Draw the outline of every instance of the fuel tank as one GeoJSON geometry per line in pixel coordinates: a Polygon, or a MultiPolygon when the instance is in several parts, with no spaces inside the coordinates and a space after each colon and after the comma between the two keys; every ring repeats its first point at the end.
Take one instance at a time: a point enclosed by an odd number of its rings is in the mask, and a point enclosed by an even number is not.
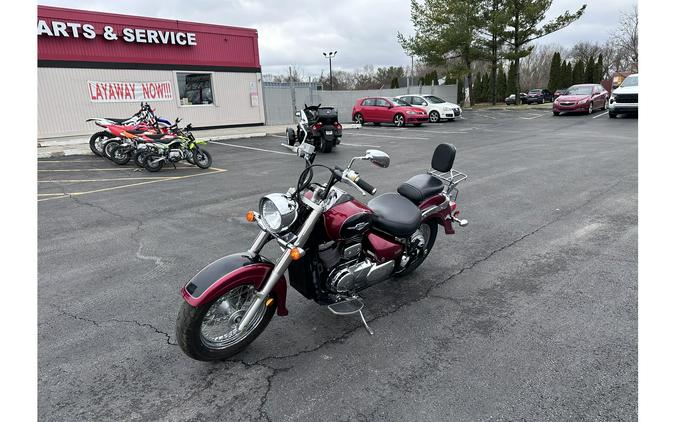
{"type": "Polygon", "coordinates": [[[351,238],[362,235],[370,228],[372,216],[373,212],[365,205],[350,197],[343,201],[335,205],[324,213],[324,222],[326,233],[329,239],[337,241],[351,238]]]}

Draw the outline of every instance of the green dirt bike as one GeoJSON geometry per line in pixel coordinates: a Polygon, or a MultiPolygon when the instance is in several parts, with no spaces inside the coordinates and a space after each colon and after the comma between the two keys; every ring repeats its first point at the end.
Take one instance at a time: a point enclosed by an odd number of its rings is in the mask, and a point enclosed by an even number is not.
{"type": "Polygon", "coordinates": [[[175,167],[176,162],[184,160],[203,169],[209,168],[212,163],[212,158],[209,152],[200,146],[208,143],[204,140],[196,140],[190,130],[192,125],[189,125],[183,130],[178,131],[176,139],[166,143],[145,143],[135,159],[144,163],[144,167],[149,171],[154,172],[160,171],[166,162],[172,163],[175,167]]]}

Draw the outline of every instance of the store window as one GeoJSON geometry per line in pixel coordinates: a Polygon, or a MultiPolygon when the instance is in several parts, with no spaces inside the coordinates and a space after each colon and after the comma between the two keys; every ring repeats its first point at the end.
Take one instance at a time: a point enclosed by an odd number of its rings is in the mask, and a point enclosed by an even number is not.
{"type": "Polygon", "coordinates": [[[213,102],[212,81],[210,73],[177,73],[177,77],[180,100],[181,105],[197,105],[212,104],[213,102]]]}

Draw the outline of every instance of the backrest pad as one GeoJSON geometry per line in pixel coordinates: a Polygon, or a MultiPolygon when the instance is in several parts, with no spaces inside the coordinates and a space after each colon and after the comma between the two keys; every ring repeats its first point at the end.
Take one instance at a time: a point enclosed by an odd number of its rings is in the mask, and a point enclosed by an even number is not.
{"type": "Polygon", "coordinates": [[[437,146],[432,157],[431,166],[433,169],[443,173],[448,172],[452,169],[456,153],[456,149],[453,144],[442,143],[437,146]]]}

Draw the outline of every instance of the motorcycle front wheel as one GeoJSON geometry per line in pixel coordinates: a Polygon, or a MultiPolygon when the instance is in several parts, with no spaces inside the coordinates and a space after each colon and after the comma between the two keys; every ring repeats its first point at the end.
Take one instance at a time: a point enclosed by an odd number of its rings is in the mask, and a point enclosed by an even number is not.
{"type": "Polygon", "coordinates": [[[209,152],[203,149],[200,149],[194,152],[193,159],[196,165],[202,169],[206,169],[210,167],[212,163],[212,158],[209,152]]]}
{"type": "Polygon", "coordinates": [[[234,287],[212,302],[198,307],[194,307],[184,301],[177,317],[176,334],[177,342],[185,354],[194,359],[202,361],[209,361],[226,359],[238,353],[244,349],[262,333],[272,318],[276,310],[276,301],[268,299],[258,310],[245,330],[241,332],[237,331],[237,326],[252,303],[255,299],[256,288],[250,284],[245,284],[234,287]]]}
{"type": "Polygon", "coordinates": [[[147,154],[145,161],[145,169],[151,172],[158,172],[163,168],[164,164],[164,160],[159,159],[163,157],[161,155],[153,154],[147,154]]]}
{"type": "Polygon", "coordinates": [[[111,154],[113,149],[121,144],[119,141],[115,140],[110,140],[105,143],[103,147],[103,156],[107,158],[112,160],[112,156],[111,154]]]}
{"type": "Polygon", "coordinates": [[[145,165],[146,158],[149,153],[144,151],[136,151],[136,152],[133,157],[134,163],[139,167],[144,169],[145,165]]]}
{"type": "Polygon", "coordinates": [[[113,162],[119,165],[124,165],[128,163],[131,159],[132,155],[131,151],[124,152],[122,145],[118,144],[111,148],[110,153],[110,157],[113,162]]]}

